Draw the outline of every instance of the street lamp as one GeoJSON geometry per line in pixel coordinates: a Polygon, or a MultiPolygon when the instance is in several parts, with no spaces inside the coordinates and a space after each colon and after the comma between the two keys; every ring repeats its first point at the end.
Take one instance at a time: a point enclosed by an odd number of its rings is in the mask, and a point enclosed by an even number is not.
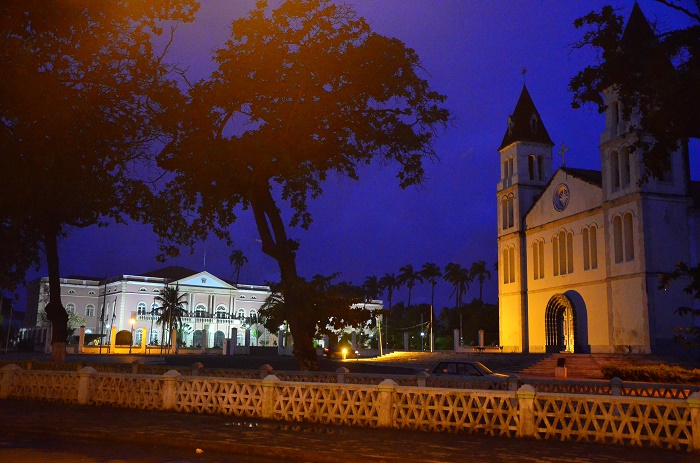
{"type": "Polygon", "coordinates": [[[424,340],[425,332],[421,332],[420,334],[421,338],[421,351],[424,351],[424,340]]]}
{"type": "Polygon", "coordinates": [[[132,352],[133,341],[134,331],[134,326],[136,322],[136,320],[134,316],[132,316],[129,321],[129,322],[131,326],[131,339],[129,353],[130,355],[132,352]]]}

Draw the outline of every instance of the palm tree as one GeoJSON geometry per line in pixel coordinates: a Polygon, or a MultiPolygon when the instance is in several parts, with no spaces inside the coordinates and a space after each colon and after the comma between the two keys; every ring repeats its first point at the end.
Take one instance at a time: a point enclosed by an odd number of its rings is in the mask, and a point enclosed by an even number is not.
{"type": "Polygon", "coordinates": [[[435,287],[437,284],[437,279],[442,277],[442,273],[440,267],[435,264],[431,262],[426,262],[422,267],[420,271],[421,276],[430,283],[431,287],[431,291],[430,320],[431,325],[430,346],[430,351],[433,352],[432,324],[434,305],[434,295],[435,287]]]}
{"type": "Polygon", "coordinates": [[[411,298],[412,290],[416,283],[417,282],[423,282],[423,278],[420,273],[415,271],[412,265],[409,264],[404,266],[399,269],[399,274],[397,280],[401,286],[405,285],[408,289],[408,300],[407,307],[411,307],[411,298]]]}
{"type": "Polygon", "coordinates": [[[431,262],[426,262],[422,267],[419,273],[424,279],[430,283],[431,287],[431,307],[434,307],[434,293],[435,287],[438,282],[437,280],[442,277],[442,272],[439,266],[431,262]]]}
{"type": "Polygon", "coordinates": [[[365,296],[368,301],[376,299],[382,295],[382,288],[379,279],[375,276],[367,276],[362,286],[365,296]]]}
{"type": "Polygon", "coordinates": [[[160,303],[161,311],[157,323],[165,326],[167,323],[168,329],[168,333],[171,334],[173,329],[179,328],[182,323],[182,317],[186,314],[184,306],[188,303],[180,299],[186,298],[186,294],[179,294],[179,284],[174,287],[168,285],[164,286],[160,294],[154,299],[160,303]]]}
{"type": "Polygon", "coordinates": [[[387,273],[379,279],[378,283],[381,290],[387,290],[387,297],[389,304],[389,311],[392,307],[392,301],[393,293],[395,289],[399,288],[400,284],[396,276],[392,272],[392,274],[387,273]]]}
{"type": "Polygon", "coordinates": [[[444,276],[443,277],[445,281],[451,284],[454,288],[452,295],[449,297],[455,296],[455,308],[459,310],[460,316],[460,324],[459,328],[460,332],[460,346],[463,328],[462,313],[461,309],[463,296],[469,286],[471,279],[468,269],[464,268],[460,264],[452,263],[448,263],[445,268],[444,276]]]}
{"type": "Polygon", "coordinates": [[[479,282],[480,286],[479,299],[483,305],[483,284],[486,279],[491,279],[491,272],[486,268],[486,264],[484,260],[479,260],[473,263],[470,269],[470,277],[472,281],[475,279],[479,282]]]}
{"type": "Polygon", "coordinates": [[[236,274],[236,285],[238,285],[240,276],[240,272],[242,267],[250,261],[248,259],[240,249],[234,249],[229,257],[230,264],[232,264],[234,268],[234,274],[236,274]]]}

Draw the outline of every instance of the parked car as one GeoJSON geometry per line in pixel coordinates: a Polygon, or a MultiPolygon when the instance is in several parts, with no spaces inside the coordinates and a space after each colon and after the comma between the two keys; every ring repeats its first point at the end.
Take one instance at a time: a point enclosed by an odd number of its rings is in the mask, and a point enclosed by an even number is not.
{"type": "Polygon", "coordinates": [[[453,361],[444,361],[437,364],[433,369],[431,373],[436,376],[451,376],[490,379],[503,379],[508,378],[508,375],[493,372],[483,364],[479,362],[453,361]]]}
{"type": "Polygon", "coordinates": [[[323,357],[331,359],[335,358],[338,359],[347,359],[352,358],[354,359],[359,357],[359,351],[353,350],[350,346],[344,345],[336,345],[328,348],[324,348],[323,353],[323,357]]]}

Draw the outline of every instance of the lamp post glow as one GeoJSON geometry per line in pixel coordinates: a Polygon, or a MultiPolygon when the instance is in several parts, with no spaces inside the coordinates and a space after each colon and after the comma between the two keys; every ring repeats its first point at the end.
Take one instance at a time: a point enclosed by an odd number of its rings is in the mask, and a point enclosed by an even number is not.
{"type": "Polygon", "coordinates": [[[342,351],[343,356],[343,360],[345,361],[347,357],[347,348],[343,348],[342,351]]]}
{"type": "Polygon", "coordinates": [[[133,342],[134,330],[134,326],[136,322],[136,321],[135,317],[132,316],[129,321],[129,322],[131,326],[131,336],[130,343],[129,354],[133,353],[132,352],[133,342]]]}

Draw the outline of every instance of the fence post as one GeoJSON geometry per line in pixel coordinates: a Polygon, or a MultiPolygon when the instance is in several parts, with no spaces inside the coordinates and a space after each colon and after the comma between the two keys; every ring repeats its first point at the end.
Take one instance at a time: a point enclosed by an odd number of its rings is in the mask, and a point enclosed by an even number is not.
{"type": "Polygon", "coordinates": [[[259,366],[260,378],[261,380],[265,379],[267,376],[272,374],[273,368],[270,364],[265,364],[260,367],[259,366]]]}
{"type": "Polygon", "coordinates": [[[622,392],[623,382],[619,377],[613,377],[610,381],[611,389],[613,397],[614,396],[622,396],[622,392]]]}
{"type": "Polygon", "coordinates": [[[177,384],[181,376],[181,374],[175,370],[170,370],[163,374],[163,382],[164,380],[162,395],[162,410],[169,410],[174,408],[176,404],[176,400],[177,384]]]}
{"type": "Polygon", "coordinates": [[[700,452],[700,392],[695,392],[688,397],[687,403],[690,410],[691,420],[691,430],[692,434],[691,441],[691,451],[700,452]]]}
{"type": "Polygon", "coordinates": [[[135,360],[131,363],[132,370],[132,374],[138,374],[140,365],[143,365],[143,361],[139,359],[135,360]]]}
{"type": "Polygon", "coordinates": [[[18,365],[14,364],[9,364],[4,367],[0,370],[1,374],[0,387],[0,399],[5,399],[11,396],[14,384],[14,379],[17,371],[22,369],[18,365]]]}
{"type": "Polygon", "coordinates": [[[393,394],[398,383],[390,379],[386,379],[377,386],[378,390],[378,427],[392,427],[393,423],[393,394]]]}
{"type": "Polygon", "coordinates": [[[338,384],[342,384],[345,383],[345,375],[350,372],[350,370],[344,367],[338,367],[340,368],[336,369],[337,381],[338,384]]]}
{"type": "Polygon", "coordinates": [[[534,401],[536,394],[535,388],[532,385],[525,384],[516,391],[516,396],[518,400],[519,416],[519,424],[518,437],[535,437],[535,431],[534,401]]]}
{"type": "Polygon", "coordinates": [[[90,396],[91,390],[92,376],[97,374],[97,370],[91,367],[84,367],[79,370],[78,374],[79,378],[78,393],[78,404],[85,405],[89,403],[90,396]]]}
{"type": "Polygon", "coordinates": [[[269,419],[273,417],[275,402],[275,386],[281,381],[274,375],[270,374],[261,381],[262,385],[262,418],[269,419]]]}
{"type": "Polygon", "coordinates": [[[427,383],[427,379],[430,375],[425,371],[421,371],[416,373],[417,386],[420,387],[426,387],[427,383]]]}

